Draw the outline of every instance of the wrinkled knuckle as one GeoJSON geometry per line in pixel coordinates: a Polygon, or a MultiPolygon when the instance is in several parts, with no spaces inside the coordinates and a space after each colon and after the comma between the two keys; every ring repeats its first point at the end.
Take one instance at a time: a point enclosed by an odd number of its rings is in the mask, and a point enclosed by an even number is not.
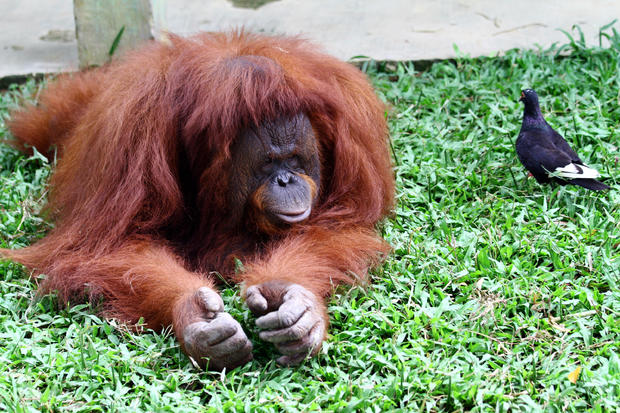
{"type": "Polygon", "coordinates": [[[198,342],[203,341],[199,339],[204,335],[204,330],[197,322],[186,327],[183,334],[185,341],[192,344],[198,342]]]}
{"type": "MultiPolygon", "coordinates": [[[[232,330],[234,332],[237,328],[238,324],[235,320],[230,317],[219,316],[209,323],[207,328],[211,330],[226,331],[232,330]]],[[[225,314],[224,312],[219,314],[225,314]]]]}
{"type": "Polygon", "coordinates": [[[231,341],[230,346],[230,347],[236,351],[243,349],[249,343],[251,347],[251,343],[246,336],[242,331],[238,331],[230,340],[231,341]]]}
{"type": "Polygon", "coordinates": [[[233,325],[226,324],[218,327],[217,329],[214,329],[209,332],[209,342],[213,343],[215,341],[222,341],[227,339],[233,336],[237,333],[237,326],[233,325]]]}
{"type": "Polygon", "coordinates": [[[229,324],[231,325],[238,324],[238,323],[229,313],[225,312],[220,312],[222,313],[218,313],[213,323],[229,324]]]}
{"type": "Polygon", "coordinates": [[[304,326],[299,325],[295,325],[291,327],[289,336],[290,335],[292,339],[300,339],[304,337],[307,333],[306,328],[305,330],[304,326]]]}
{"type": "Polygon", "coordinates": [[[261,314],[266,311],[268,307],[268,303],[266,299],[262,295],[258,294],[254,294],[246,297],[246,304],[250,310],[255,314],[261,314]]]}
{"type": "Polygon", "coordinates": [[[263,296],[262,295],[257,286],[251,286],[246,289],[245,294],[246,299],[248,299],[251,297],[263,296]]]}
{"type": "Polygon", "coordinates": [[[299,318],[294,316],[296,315],[289,311],[284,311],[286,312],[281,312],[279,315],[279,319],[280,323],[283,327],[287,327],[293,325],[298,319],[299,318]]]}
{"type": "Polygon", "coordinates": [[[238,334],[218,344],[211,347],[211,353],[215,356],[220,358],[226,356],[235,355],[248,346],[249,340],[243,335],[238,335],[238,334]]]}
{"type": "Polygon", "coordinates": [[[318,324],[320,326],[324,326],[325,324],[325,323],[322,316],[320,314],[314,313],[312,315],[312,319],[314,323],[314,324],[318,324]]]}
{"type": "Polygon", "coordinates": [[[254,297],[253,297],[246,299],[246,303],[248,307],[251,311],[255,311],[263,309],[263,307],[262,302],[258,299],[254,297]]]}
{"type": "Polygon", "coordinates": [[[251,354],[253,349],[253,345],[251,341],[248,339],[247,339],[243,342],[243,346],[239,349],[239,354],[248,355],[246,354],[251,354]]]}
{"type": "Polygon", "coordinates": [[[223,301],[219,294],[209,288],[205,287],[201,287],[197,290],[197,294],[204,303],[213,304],[218,306],[223,307],[223,301]]]}
{"type": "Polygon", "coordinates": [[[263,340],[269,342],[275,343],[283,341],[283,338],[281,333],[275,333],[271,331],[267,331],[259,333],[259,337],[263,340]]]}

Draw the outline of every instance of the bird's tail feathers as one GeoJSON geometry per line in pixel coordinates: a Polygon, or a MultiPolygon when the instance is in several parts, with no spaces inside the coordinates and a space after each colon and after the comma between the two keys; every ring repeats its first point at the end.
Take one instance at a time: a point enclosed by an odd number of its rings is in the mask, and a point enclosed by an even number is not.
{"type": "Polygon", "coordinates": [[[599,177],[600,173],[596,170],[585,165],[579,164],[571,163],[563,167],[556,168],[554,172],[553,171],[553,176],[558,177],[569,179],[594,179],[599,177]]]}
{"type": "Polygon", "coordinates": [[[591,190],[598,191],[607,190],[611,188],[609,186],[599,181],[592,179],[573,179],[567,182],[571,184],[577,185],[585,188],[591,190]]]}

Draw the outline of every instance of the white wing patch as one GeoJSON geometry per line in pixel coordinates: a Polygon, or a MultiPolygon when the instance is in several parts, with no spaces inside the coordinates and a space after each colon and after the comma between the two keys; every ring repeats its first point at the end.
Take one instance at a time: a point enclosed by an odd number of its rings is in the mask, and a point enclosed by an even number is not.
{"type": "Polygon", "coordinates": [[[598,171],[594,169],[588,167],[584,165],[579,165],[571,163],[563,167],[556,168],[552,175],[555,176],[570,179],[582,178],[583,179],[593,179],[599,177],[600,175],[598,171]]]}

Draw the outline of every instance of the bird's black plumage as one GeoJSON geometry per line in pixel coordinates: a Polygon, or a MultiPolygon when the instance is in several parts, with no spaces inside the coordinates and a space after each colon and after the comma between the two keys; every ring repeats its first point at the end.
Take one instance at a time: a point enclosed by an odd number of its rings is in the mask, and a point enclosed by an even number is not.
{"type": "Polygon", "coordinates": [[[553,180],[561,185],[571,184],[578,185],[591,190],[602,190],[609,189],[609,187],[593,178],[598,177],[598,172],[586,166],[583,162],[562,136],[553,129],[545,120],[541,112],[537,94],[533,89],[526,89],[522,91],[520,100],[524,103],[524,114],[521,129],[516,142],[516,151],[520,161],[539,183],[547,183],[553,180]]]}

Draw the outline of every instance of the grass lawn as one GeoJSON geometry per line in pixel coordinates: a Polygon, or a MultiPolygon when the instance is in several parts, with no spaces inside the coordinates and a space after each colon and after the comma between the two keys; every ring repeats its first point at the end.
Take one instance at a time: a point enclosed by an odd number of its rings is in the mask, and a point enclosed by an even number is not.
{"type": "MultiPolygon", "coordinates": [[[[620,141],[620,35],[607,32],[603,47],[586,45],[577,36],[564,46],[544,51],[509,51],[504,57],[437,62],[425,71],[415,71],[411,65],[366,67],[381,96],[388,102],[398,189],[398,207],[380,229],[395,251],[375,273],[372,287],[340,290],[329,306],[333,328],[320,356],[297,368],[278,368],[274,363],[275,350],[255,340],[255,361],[224,376],[195,370],[169,334],[131,334],[115,322],[99,319],[94,308],[84,305],[58,309],[54,296],[33,300],[37,282],[27,279],[25,271],[12,263],[0,263],[0,410],[5,411],[243,411],[565,411],[617,411],[620,407],[620,172],[618,161],[620,141]],[[575,187],[541,186],[525,174],[513,151],[523,112],[518,93],[527,86],[537,90],[546,119],[575,146],[584,161],[601,172],[613,189],[602,194],[575,187]]],[[[0,145],[0,246],[20,247],[41,236],[49,226],[38,216],[51,167],[39,157],[26,158],[7,146],[0,145]]],[[[38,85],[32,82],[0,94],[0,139],[9,136],[2,119],[23,93],[35,95],[38,85]]],[[[252,319],[234,289],[225,289],[225,300],[253,338],[257,338],[252,319]]]]}

